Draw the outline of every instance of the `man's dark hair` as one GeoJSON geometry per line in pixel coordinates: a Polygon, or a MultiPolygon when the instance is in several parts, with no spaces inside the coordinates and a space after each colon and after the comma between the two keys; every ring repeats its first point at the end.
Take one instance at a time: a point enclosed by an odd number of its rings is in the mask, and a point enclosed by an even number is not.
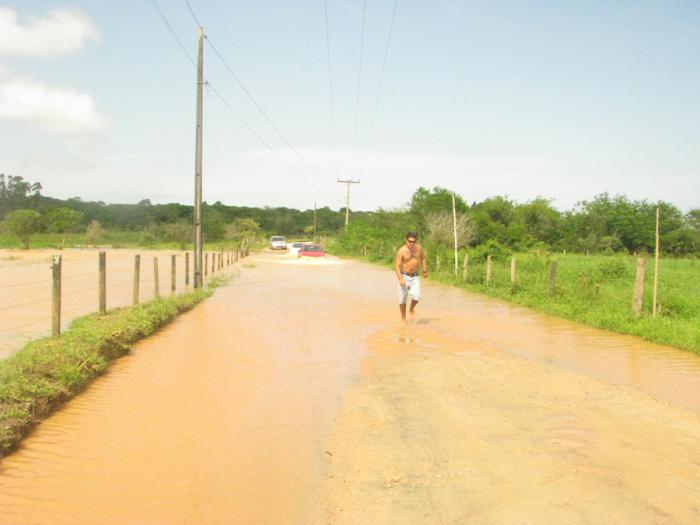
{"type": "Polygon", "coordinates": [[[417,233],[418,232],[410,231],[406,234],[406,239],[413,238],[417,239],[418,236],[417,233]]]}

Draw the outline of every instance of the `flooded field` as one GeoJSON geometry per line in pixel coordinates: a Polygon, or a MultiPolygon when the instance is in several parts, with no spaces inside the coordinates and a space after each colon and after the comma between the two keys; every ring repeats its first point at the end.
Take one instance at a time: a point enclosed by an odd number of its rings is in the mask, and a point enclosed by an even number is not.
{"type": "MultiPolygon", "coordinates": [[[[48,335],[51,331],[51,259],[54,254],[62,254],[62,329],[66,329],[73,319],[98,310],[98,250],[92,249],[42,250],[18,250],[0,249],[0,358],[5,357],[22,346],[27,340],[48,335]]],[[[134,254],[141,254],[139,300],[148,300],[154,296],[154,283],[153,258],[158,258],[160,295],[169,295],[171,283],[171,255],[176,255],[176,288],[179,293],[185,290],[185,252],[120,249],[108,249],[106,254],[107,309],[129,305],[132,301],[134,254]]],[[[192,281],[193,261],[190,253],[190,284],[192,281]]]]}
{"type": "Polygon", "coordinates": [[[0,462],[0,524],[147,524],[432,523],[696,523],[700,517],[700,358],[690,353],[584,327],[448,287],[426,283],[417,321],[405,327],[398,322],[394,277],[389,271],[354,262],[335,260],[302,264],[281,254],[261,254],[241,268],[239,278],[118,361],[107,374],[39,427],[18,451],[0,462]]]}

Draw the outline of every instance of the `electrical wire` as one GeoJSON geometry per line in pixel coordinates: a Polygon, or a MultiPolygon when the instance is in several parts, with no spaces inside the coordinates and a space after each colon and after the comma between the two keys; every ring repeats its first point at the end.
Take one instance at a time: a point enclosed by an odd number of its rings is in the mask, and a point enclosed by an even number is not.
{"type": "Polygon", "coordinates": [[[383,83],[389,52],[393,31],[396,12],[397,10],[398,0],[394,0],[392,12],[384,54],[375,101],[366,145],[361,168],[361,173],[364,172],[367,156],[375,126],[383,83]]]}
{"type": "MultiPolygon", "coordinates": [[[[219,98],[228,108],[236,118],[242,124],[289,169],[307,183],[308,185],[313,186],[308,179],[301,174],[279,155],[279,153],[266,141],[252,127],[215,88],[212,83],[205,79],[205,86],[219,98]]],[[[170,23],[156,0],[149,0],[151,4],[182,51],[196,70],[197,65],[194,60],[185,47],[170,23]]],[[[192,9],[190,4],[187,2],[188,7],[195,21],[199,24],[198,18],[192,9]]],[[[338,192],[329,186],[329,191],[332,191],[335,196],[338,192]]]]}
{"type": "Polygon", "coordinates": [[[327,57],[329,88],[329,93],[331,117],[331,121],[333,142],[333,150],[336,173],[338,172],[337,145],[336,122],[334,104],[334,93],[332,76],[331,59],[329,28],[328,17],[327,0],[324,0],[325,30],[326,37],[327,57]]]}
{"type": "Polygon", "coordinates": [[[338,194],[337,190],[328,184],[306,161],[292,144],[287,139],[259,104],[250,92],[231,68],[219,51],[212,43],[210,39],[205,34],[205,38],[211,48],[224,65],[227,70],[259,111],[281,139],[289,148],[304,166],[323,184],[329,188],[332,192],[338,194]]]}
{"type": "Polygon", "coordinates": [[[355,121],[354,129],[353,150],[352,169],[352,173],[354,176],[357,145],[357,140],[359,117],[361,90],[361,85],[364,49],[364,42],[366,15],[367,0],[363,1],[362,25],[361,27],[360,52],[357,87],[355,121]]]}

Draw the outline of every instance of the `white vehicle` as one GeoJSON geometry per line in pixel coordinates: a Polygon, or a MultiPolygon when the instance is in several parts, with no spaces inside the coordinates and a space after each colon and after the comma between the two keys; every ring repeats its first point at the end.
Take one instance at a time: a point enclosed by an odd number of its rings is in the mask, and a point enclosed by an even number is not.
{"type": "Polygon", "coordinates": [[[286,250],[287,248],[286,238],[283,236],[272,236],[270,239],[270,249],[273,250],[281,249],[282,250],[286,250]]]}

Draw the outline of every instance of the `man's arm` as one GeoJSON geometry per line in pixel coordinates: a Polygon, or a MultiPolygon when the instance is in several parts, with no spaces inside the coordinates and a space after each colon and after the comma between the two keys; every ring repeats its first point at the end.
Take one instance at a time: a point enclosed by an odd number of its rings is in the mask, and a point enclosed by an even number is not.
{"type": "Polygon", "coordinates": [[[424,277],[428,278],[428,273],[427,258],[424,251],[422,247],[421,248],[420,256],[421,260],[423,273],[424,277]]]}
{"type": "Polygon", "coordinates": [[[403,260],[402,254],[403,246],[397,250],[395,262],[395,272],[398,278],[400,286],[405,286],[405,282],[401,273],[402,269],[402,258],[403,260]]]}

